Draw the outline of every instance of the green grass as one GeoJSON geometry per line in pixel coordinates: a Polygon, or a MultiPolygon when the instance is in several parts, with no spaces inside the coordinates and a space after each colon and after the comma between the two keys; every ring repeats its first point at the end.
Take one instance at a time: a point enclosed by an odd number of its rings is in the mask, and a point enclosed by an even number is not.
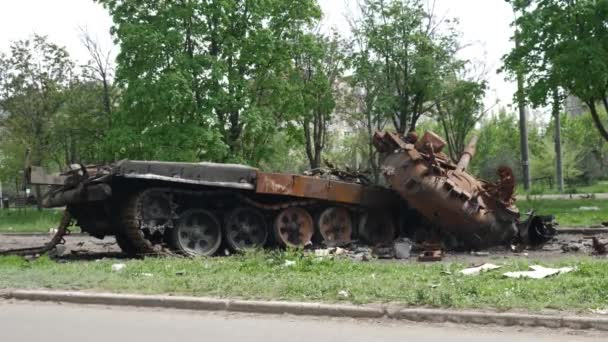
{"type": "Polygon", "coordinates": [[[0,288],[81,290],[126,293],[161,294],[300,301],[371,303],[396,303],[413,306],[464,308],[522,309],[536,311],[547,309],[566,310],[583,310],[608,307],[608,263],[590,258],[566,260],[549,266],[576,266],[575,272],[541,280],[512,279],[501,276],[505,271],[528,270],[528,260],[497,261],[506,263],[503,268],[476,277],[464,276],[457,273],[466,265],[456,264],[433,264],[382,262],[359,263],[346,260],[321,260],[294,252],[262,252],[249,255],[203,259],[153,258],[141,260],[56,263],[45,257],[29,263],[18,257],[0,257],[0,288]],[[111,265],[117,262],[126,262],[126,268],[119,272],[111,272],[111,265]],[[284,266],[286,260],[296,261],[296,265],[289,267],[284,266]],[[344,290],[349,296],[340,295],[344,290]]]}
{"type": "Polygon", "coordinates": [[[536,214],[543,215],[555,215],[558,223],[564,227],[572,227],[598,225],[608,221],[608,201],[591,199],[585,200],[561,200],[539,199],[532,199],[528,200],[518,200],[516,204],[521,213],[525,213],[531,209],[535,210],[536,214]],[[580,210],[584,207],[596,207],[600,210],[580,210]]]}
{"type": "MultiPolygon", "coordinates": [[[[564,194],[581,194],[604,193],[608,193],[608,181],[600,181],[596,183],[589,185],[582,185],[584,184],[577,185],[571,184],[565,186],[564,194]]],[[[523,186],[520,184],[517,185],[516,193],[523,195],[532,195],[555,194],[560,194],[558,189],[549,187],[547,184],[536,184],[532,183],[532,189],[528,191],[524,190],[523,186]]]]}
{"type": "Polygon", "coordinates": [[[591,185],[576,187],[577,186],[572,187],[572,191],[573,189],[575,193],[580,193],[584,194],[589,193],[608,193],[608,181],[601,181],[597,183],[592,185],[591,185]]]}
{"type": "Polygon", "coordinates": [[[0,210],[0,232],[48,232],[50,228],[56,228],[61,219],[62,211],[49,209],[40,211],[28,208],[29,209],[16,209],[0,210]]]}

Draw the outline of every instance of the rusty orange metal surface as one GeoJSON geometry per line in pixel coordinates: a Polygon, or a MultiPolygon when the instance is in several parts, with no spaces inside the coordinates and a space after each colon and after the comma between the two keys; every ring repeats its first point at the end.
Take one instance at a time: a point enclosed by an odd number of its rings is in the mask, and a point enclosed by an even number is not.
{"type": "Polygon", "coordinates": [[[428,132],[414,144],[408,144],[405,137],[389,133],[378,132],[374,137],[374,143],[379,152],[383,154],[382,162],[383,172],[387,181],[394,190],[434,226],[439,229],[441,237],[458,248],[474,247],[478,248],[507,243],[517,234],[516,226],[519,216],[512,197],[513,190],[512,174],[503,169],[504,177],[503,186],[478,180],[466,171],[467,167],[475,152],[476,138],[467,147],[457,165],[453,162],[441,151],[446,145],[438,135],[428,132]]]}
{"type": "Polygon", "coordinates": [[[368,206],[380,206],[388,204],[395,201],[395,195],[390,191],[380,188],[358,184],[301,175],[257,172],[256,192],[261,194],[282,195],[304,198],[308,198],[331,201],[347,204],[352,204],[368,206]]]}

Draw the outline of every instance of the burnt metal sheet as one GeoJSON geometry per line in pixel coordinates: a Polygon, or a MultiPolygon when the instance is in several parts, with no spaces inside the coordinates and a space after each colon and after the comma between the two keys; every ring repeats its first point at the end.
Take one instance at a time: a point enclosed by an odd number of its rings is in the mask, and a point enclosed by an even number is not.
{"type": "Polygon", "coordinates": [[[43,167],[36,166],[32,166],[26,170],[27,180],[29,184],[38,185],[63,185],[68,177],[63,175],[53,175],[47,174],[43,167]]]}
{"type": "Polygon", "coordinates": [[[352,204],[368,206],[381,205],[385,205],[394,200],[394,196],[392,192],[386,189],[379,188],[358,184],[299,175],[274,173],[258,172],[256,188],[256,192],[262,194],[282,195],[331,201],[347,204],[352,204]]]}
{"type": "Polygon", "coordinates": [[[112,172],[114,176],[128,178],[158,180],[189,184],[194,184],[252,190],[255,189],[255,181],[257,169],[248,166],[229,164],[203,163],[185,163],[150,161],[138,161],[124,160],[117,163],[114,167],[112,172]]]}
{"type": "Polygon", "coordinates": [[[42,206],[46,208],[61,207],[68,205],[87,203],[106,200],[111,197],[112,193],[111,187],[109,185],[101,183],[101,184],[82,185],[75,188],[56,192],[51,191],[45,195],[42,201],[42,206]]]}

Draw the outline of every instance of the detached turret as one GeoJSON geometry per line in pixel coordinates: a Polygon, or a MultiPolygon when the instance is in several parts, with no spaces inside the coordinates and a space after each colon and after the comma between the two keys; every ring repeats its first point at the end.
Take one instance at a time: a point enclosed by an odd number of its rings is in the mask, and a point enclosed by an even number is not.
{"type": "Polygon", "coordinates": [[[383,173],[392,189],[399,193],[409,206],[415,208],[430,224],[429,230],[439,234],[435,237],[446,242],[448,248],[467,249],[509,244],[520,235],[518,227],[520,214],[514,204],[514,190],[515,184],[512,171],[505,167],[500,168],[498,183],[491,183],[479,180],[470,174],[466,170],[475,153],[477,138],[473,138],[462,154],[456,165],[442,152],[445,145],[444,139],[429,131],[420,139],[413,133],[405,137],[387,132],[377,132],[374,137],[374,145],[383,156],[382,165],[383,173]]]}

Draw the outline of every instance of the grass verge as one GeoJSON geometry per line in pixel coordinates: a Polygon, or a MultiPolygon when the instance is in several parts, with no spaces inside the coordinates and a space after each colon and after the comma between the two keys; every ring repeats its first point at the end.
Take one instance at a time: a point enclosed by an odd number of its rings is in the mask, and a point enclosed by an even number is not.
{"type": "MultiPolygon", "coordinates": [[[[608,193],[608,181],[599,181],[595,183],[590,185],[578,184],[567,184],[564,190],[563,194],[583,194],[604,193],[608,193]]],[[[527,191],[524,188],[522,184],[518,184],[516,194],[530,195],[557,194],[562,193],[557,189],[544,184],[533,183],[531,190],[527,191]]]]}
{"type": "Polygon", "coordinates": [[[526,270],[529,265],[527,260],[507,261],[501,269],[476,276],[464,276],[457,272],[466,266],[459,264],[431,264],[384,262],[357,263],[347,260],[319,259],[294,252],[260,252],[247,255],[205,259],[153,258],[141,260],[57,263],[45,257],[29,263],[18,257],[0,257],[0,288],[84,290],[126,293],[159,294],[306,301],[366,303],[391,302],[414,306],[457,308],[523,309],[533,311],[548,309],[576,311],[608,307],[608,262],[590,259],[573,259],[546,266],[576,266],[575,272],[541,280],[513,279],[503,277],[502,273],[513,270],[526,270]],[[127,263],[121,272],[111,272],[111,265],[118,262],[127,263]],[[295,261],[294,266],[285,266],[286,260],[295,261]]]}
{"type": "Polygon", "coordinates": [[[520,200],[515,203],[522,214],[533,208],[538,215],[555,215],[558,223],[564,227],[572,227],[598,225],[608,221],[608,201],[591,199],[585,200],[560,200],[538,199],[533,199],[529,200],[520,200]]]}
{"type": "Polygon", "coordinates": [[[23,233],[42,232],[48,232],[50,228],[56,228],[61,219],[62,211],[60,210],[47,209],[39,211],[35,209],[31,209],[16,209],[0,210],[0,232],[19,232],[23,233]]]}

